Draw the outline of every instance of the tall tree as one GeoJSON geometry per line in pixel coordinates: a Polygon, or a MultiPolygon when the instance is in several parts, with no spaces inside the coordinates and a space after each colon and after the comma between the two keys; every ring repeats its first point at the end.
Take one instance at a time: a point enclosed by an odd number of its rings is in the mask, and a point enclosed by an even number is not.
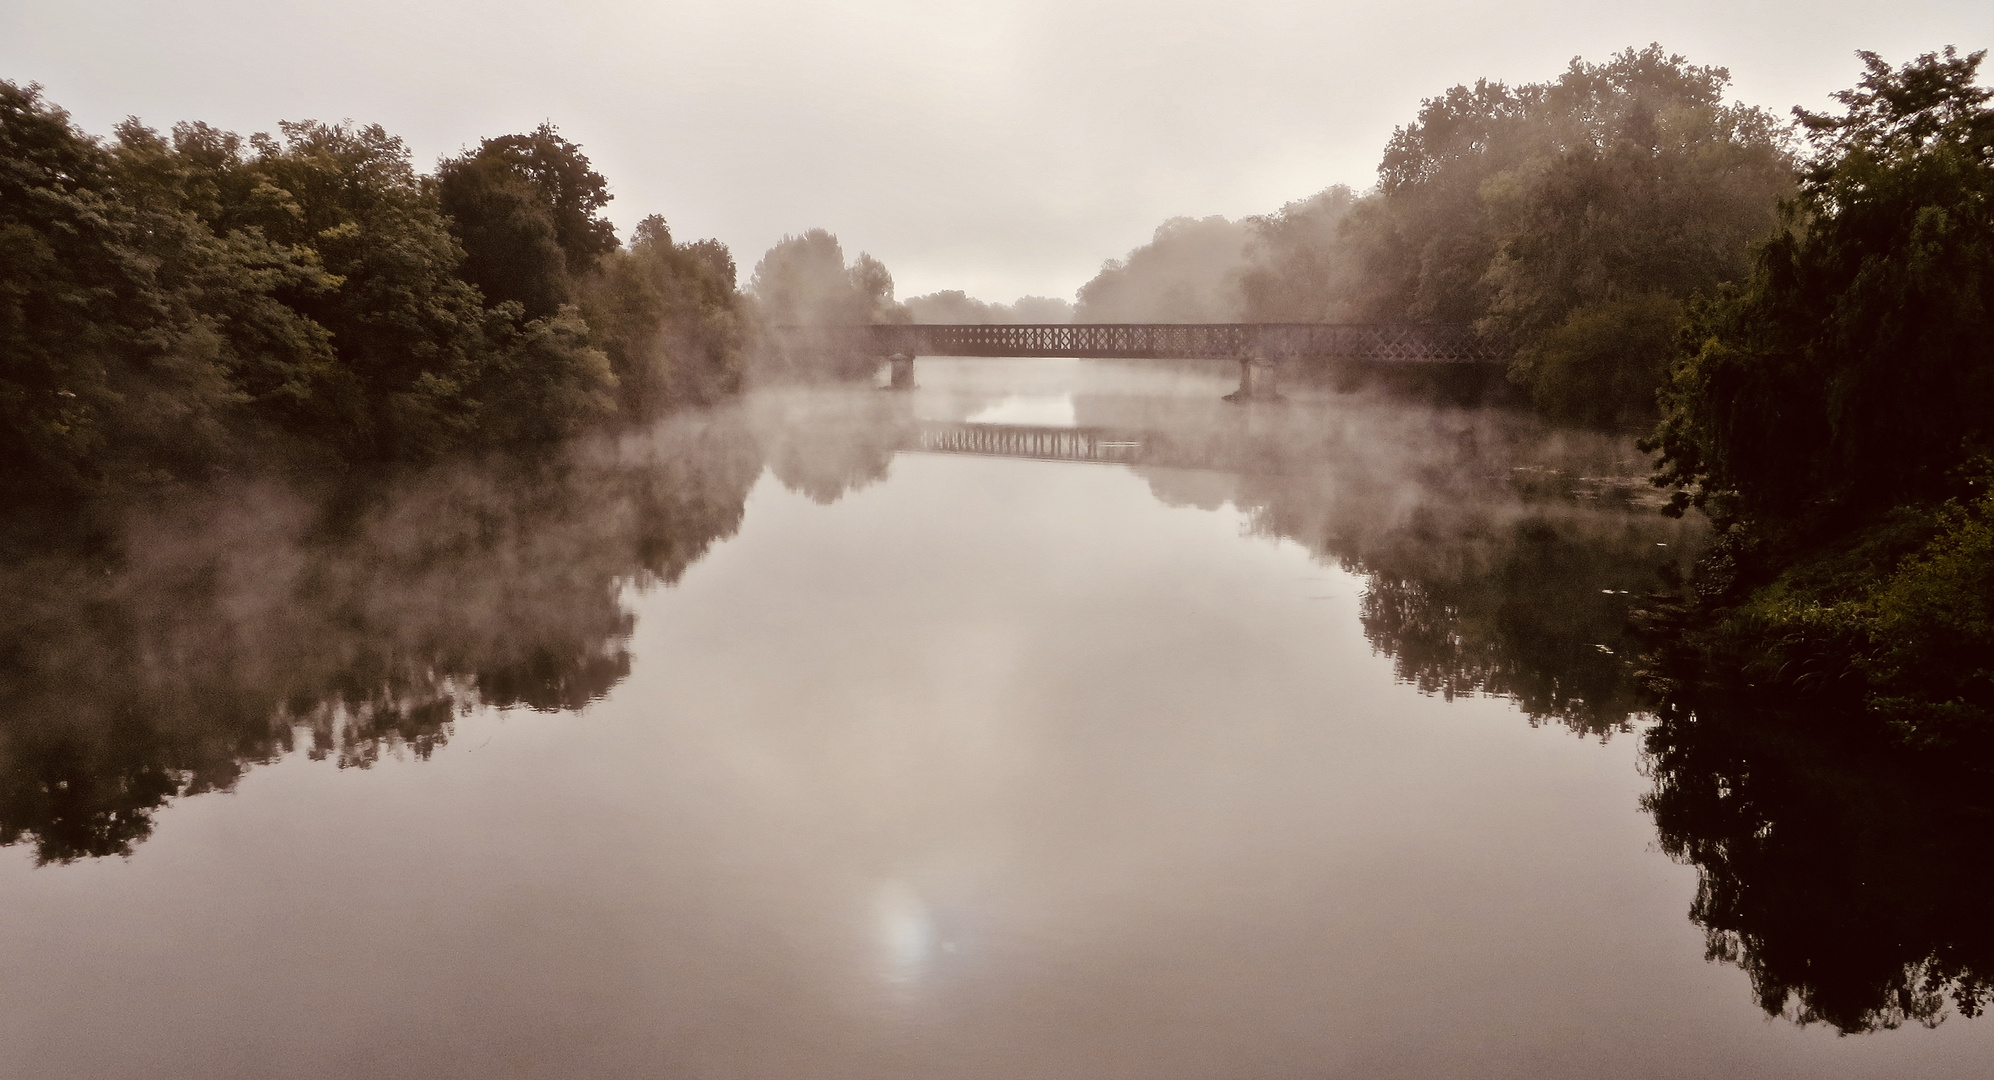
{"type": "Polygon", "coordinates": [[[1866,71],[1857,87],[1835,95],[1845,110],[1838,116],[1798,112],[1812,150],[1797,194],[1783,209],[1786,228],[1760,247],[1750,279],[1696,306],[1690,332],[1691,352],[1673,371],[1658,441],[1667,480],[1682,489],[1681,500],[1701,504],[1719,492],[1736,499],[1740,515],[1789,520],[1831,508],[1858,514],[1938,494],[1959,462],[1994,448],[1994,155],[1994,91],[1973,84],[1984,51],[1960,57],[1951,48],[1893,69],[1873,53],[1862,53],[1866,71]]]}
{"type": "Polygon", "coordinates": [[[886,267],[870,255],[862,253],[848,265],[838,237],[822,229],[811,229],[800,235],[785,235],[756,265],[748,288],[765,320],[774,325],[835,326],[908,321],[906,310],[894,301],[894,282],[886,267]]]}
{"type": "Polygon", "coordinates": [[[577,283],[595,270],[602,258],[617,247],[613,226],[598,214],[610,199],[605,178],[595,171],[579,146],[561,137],[553,126],[544,124],[532,132],[485,139],[476,151],[442,162],[437,172],[440,201],[466,254],[462,276],[480,288],[489,301],[517,301],[528,318],[547,317],[574,298],[577,283]]]}
{"type": "Polygon", "coordinates": [[[730,251],[715,239],[676,244],[663,217],[651,214],[635,228],[629,248],[610,253],[585,291],[582,308],[618,379],[618,398],[626,416],[645,418],[673,405],[709,400],[739,386],[743,332],[740,298],[735,288],[736,269],[730,251]]]}
{"type": "Polygon", "coordinates": [[[1876,715],[1919,742],[1994,745],[1994,492],[1994,154],[1994,91],[1973,83],[1984,53],[1960,56],[1950,48],[1894,69],[1870,53],[1859,85],[1839,94],[1841,115],[1799,112],[1812,148],[1797,196],[1784,205],[1786,228],[1761,247],[1752,277],[1693,305],[1682,355],[1663,394],[1664,415],[1652,445],[1661,452],[1659,481],[1676,486],[1676,506],[1702,505],[1725,531],[1698,584],[1704,607],[1718,615],[1704,636],[1716,655],[1747,655],[1764,683],[1802,679],[1852,691],[1876,715]]]}
{"type": "Polygon", "coordinates": [[[1723,103],[1729,71],[1697,65],[1653,45],[1592,64],[1576,59],[1556,81],[1512,88],[1483,81],[1426,101],[1416,122],[1396,132],[1380,166],[1379,198],[1350,219],[1373,291],[1364,306],[1370,319],[1469,322],[1510,338],[1518,348],[1510,377],[1529,388],[1542,409],[1563,419],[1603,424],[1651,418],[1680,303],[1693,293],[1745,274],[1749,245],[1774,227],[1777,199],[1791,187],[1792,163],[1782,127],[1763,109],[1723,103]]]}

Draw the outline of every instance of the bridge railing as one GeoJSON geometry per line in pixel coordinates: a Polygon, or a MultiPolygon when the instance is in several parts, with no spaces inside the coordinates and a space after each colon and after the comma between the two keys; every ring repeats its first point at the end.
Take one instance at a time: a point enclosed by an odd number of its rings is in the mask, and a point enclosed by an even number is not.
{"type": "Polygon", "coordinates": [[[1169,324],[911,324],[840,327],[775,327],[778,342],[789,348],[817,348],[885,356],[897,353],[934,356],[1151,358],[1219,359],[1255,356],[1276,359],[1328,358],[1378,363],[1500,363],[1509,355],[1507,344],[1467,326],[1431,324],[1307,324],[1283,323],[1169,324]]]}

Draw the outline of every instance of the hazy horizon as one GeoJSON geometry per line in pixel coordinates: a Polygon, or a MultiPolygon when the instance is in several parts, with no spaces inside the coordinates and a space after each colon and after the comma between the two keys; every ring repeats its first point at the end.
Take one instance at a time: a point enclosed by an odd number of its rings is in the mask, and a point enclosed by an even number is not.
{"type": "Polygon", "coordinates": [[[607,210],[623,238],[646,213],[663,213],[679,237],[718,237],[746,270],[780,236],[822,226],[891,268],[901,297],[954,288],[999,303],[1028,294],[1067,298],[1109,258],[1125,255],[1168,217],[1263,213],[1337,183],[1368,187],[1383,143],[1426,97],[1481,77],[1520,83],[1552,78],[1566,63],[1656,41],[1698,63],[1730,67],[1735,98],[1783,112],[1795,103],[1817,108],[1858,75],[1857,48],[1878,51],[1894,64],[1952,43],[1965,52],[1987,46],[1992,26],[1976,4],[1946,0],[1898,5],[1883,26],[1859,4],[1680,4],[1663,13],[1557,3],[1521,9],[1455,4],[1408,12],[1265,1],[1220,8],[1186,4],[876,4],[840,9],[778,1],[658,5],[600,0],[564,4],[302,3],[276,9],[235,0],[203,0],[166,11],[127,1],[87,5],[20,0],[0,15],[0,77],[37,83],[85,129],[100,135],[129,113],[157,128],[192,119],[247,133],[301,118],[379,123],[406,139],[420,168],[491,136],[552,121],[586,149],[617,197],[607,210]]]}

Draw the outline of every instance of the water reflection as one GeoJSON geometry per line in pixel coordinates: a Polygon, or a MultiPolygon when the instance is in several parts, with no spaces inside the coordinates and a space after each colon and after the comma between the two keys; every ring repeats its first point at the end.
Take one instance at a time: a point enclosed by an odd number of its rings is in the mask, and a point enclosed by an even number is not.
{"type": "Polygon", "coordinates": [[[1071,394],[1051,395],[1011,395],[994,404],[985,407],[968,417],[969,423],[1057,427],[1070,427],[1076,425],[1076,410],[1071,394]]]}
{"type": "MultiPolygon", "coordinates": [[[[325,490],[243,485],[188,503],[136,509],[114,529],[56,543],[27,532],[0,577],[0,801],[0,844],[28,844],[40,864],[132,853],[173,798],[232,788],[248,768],[293,753],[362,769],[391,754],[426,758],[451,737],[456,718],[479,708],[582,710],[632,673],[633,594],[672,581],[742,525],[750,490],[763,475],[823,506],[881,487],[903,455],[970,448],[933,434],[1010,420],[1013,432],[1097,433],[1104,467],[1132,470],[1154,499],[1170,507],[1236,508],[1249,537],[1290,543],[1361,580],[1355,618],[1398,679],[1436,697],[1507,696],[1531,719],[1606,739],[1653,707],[1632,676],[1626,610],[1698,542],[1697,526],[1654,515],[1630,447],[1489,410],[1420,408],[1380,397],[1293,394],[1286,405],[1235,407],[1217,400],[1229,374],[1169,366],[1055,365],[1014,371],[1004,362],[928,373],[913,396],[862,389],[763,390],[730,408],[680,418],[644,436],[587,445],[554,461],[486,463],[325,490]]],[[[1666,851],[1702,874],[1692,919],[1707,932],[1710,956],[1743,968],[1766,1011],[1851,1032],[1980,1011],[1992,944],[1972,902],[1991,884],[1978,847],[1990,819],[1983,776],[1931,777],[1930,768],[1772,723],[1732,701],[1669,702],[1643,739],[1654,787],[1646,802],[1666,851]]],[[[855,913],[883,982],[906,990],[948,965],[965,930],[955,908],[924,892],[915,874],[859,886],[855,913]]],[[[982,439],[969,452],[1007,454],[1005,439],[982,439]]],[[[1016,456],[1047,456],[1043,439],[1016,456]]]]}
{"type": "Polygon", "coordinates": [[[478,706],[577,709],[600,697],[629,672],[632,618],[620,595],[627,588],[672,581],[714,541],[738,527],[745,493],[762,466],[743,425],[717,420],[674,425],[649,438],[597,445],[540,465],[496,462],[430,472],[360,489],[306,492],[270,486],[234,489],[136,514],[94,555],[59,549],[7,560],[0,585],[9,618],[0,641],[0,844],[32,843],[39,863],[127,853],[151,831],[154,810],[173,797],[231,788],[246,768],[302,747],[309,756],[363,769],[387,752],[427,757],[449,737],[453,716],[478,706]]]}
{"type": "Polygon", "coordinates": [[[1691,917],[1705,931],[1708,957],[1742,967],[1764,1012],[1803,1024],[1820,1022],[1845,1033],[1938,1023],[1950,1012],[1979,1016],[1988,1001],[1994,964],[1994,931],[1979,905],[1994,887],[1994,867],[1985,856],[1994,813],[1986,770],[1910,757],[1877,739],[1842,730],[1833,716],[1792,714],[1746,691],[1691,688],[1674,697],[1644,741],[1655,789],[1645,800],[1667,853],[1698,868],[1700,881],[1691,917]]]}
{"type": "Polygon", "coordinates": [[[926,901],[905,882],[894,880],[882,884],[875,901],[878,943],[882,954],[884,973],[890,983],[913,983],[923,976],[938,946],[932,918],[926,901]]]}
{"type": "Polygon", "coordinates": [[[1553,438],[1498,413],[1442,412],[1350,398],[1330,408],[1237,409],[1205,393],[980,394],[973,380],[918,400],[864,390],[769,390],[738,407],[677,420],[642,438],[588,445],[552,462],[466,465],[338,491],[243,487],[133,515],[114,544],[88,556],[61,549],[7,563],[7,675],[0,703],[0,843],[32,842],[42,863],[130,852],[168,799],[232,787],[245,768],[300,748],[311,757],[363,768],[388,752],[426,757],[449,737],[453,716],[478,706],[581,709],[630,673],[628,588],[668,582],[740,523],[746,493],[765,465],[784,486],[825,505],[886,479],[896,454],[922,448],[923,414],[1116,422],[1115,460],[1131,460],[1166,505],[1240,506],[1259,535],[1297,540],[1325,561],[1366,575],[1362,625],[1405,680],[1433,693],[1513,695],[1533,718],[1551,717],[1592,735],[1624,730],[1637,705],[1623,658],[1625,606],[1683,546],[1685,527],[1575,488],[1587,470],[1627,466],[1604,442],[1553,438]]]}
{"type": "Polygon", "coordinates": [[[1513,698],[1534,722],[1549,720],[1599,738],[1625,730],[1644,705],[1628,664],[1636,649],[1627,628],[1628,607],[1695,551],[1700,525],[1662,518],[1639,483],[1640,464],[1608,441],[1574,433],[1549,434],[1515,418],[1478,411],[1352,409],[1324,427],[1308,411],[1290,408],[1258,420],[1241,418],[1228,445],[1200,448],[1235,465],[1219,479],[1160,470],[1149,474],[1152,490],[1165,502],[1210,507],[1226,501],[1248,512],[1255,534],[1300,542],[1324,561],[1365,577],[1360,617],[1374,647],[1392,656],[1399,679],[1446,698],[1482,693],[1513,698]]]}

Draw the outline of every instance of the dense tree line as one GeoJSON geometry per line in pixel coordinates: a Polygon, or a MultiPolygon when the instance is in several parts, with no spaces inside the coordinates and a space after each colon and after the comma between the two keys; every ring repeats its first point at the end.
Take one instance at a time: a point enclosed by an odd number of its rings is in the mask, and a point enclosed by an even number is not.
{"type": "Polygon", "coordinates": [[[1032,295],[1022,296],[1010,304],[987,302],[969,296],[961,290],[944,290],[907,298],[905,305],[914,322],[938,324],[1040,324],[1073,322],[1075,305],[1065,299],[1032,295]]]}
{"type": "Polygon", "coordinates": [[[1678,601],[1654,613],[1671,651],[1703,671],[1800,689],[1825,706],[1890,722],[1920,743],[1994,740],[1994,205],[1994,92],[1974,83],[1983,54],[1932,53],[1895,70],[1870,53],[1859,86],[1839,94],[1840,115],[1796,111],[1801,141],[1766,111],[1722,101],[1729,75],[1649,46],[1594,65],[1576,60],[1558,80],[1516,87],[1481,81],[1430,99],[1385,149],[1376,189],[1359,196],[1341,187],[1246,221],[1179,219],[1082,288],[1079,319],[1468,322],[1514,346],[1509,374],[1550,418],[1635,431],[1653,424],[1660,483],[1711,515],[1720,537],[1678,601]]]}
{"type": "Polygon", "coordinates": [[[106,141],[81,132],[34,88],[0,82],[0,445],[10,494],[102,491],[278,463],[317,467],[430,458],[458,449],[548,442],[614,416],[637,417],[727,388],[738,376],[742,324],[730,256],[715,242],[675,245],[660,220],[650,220],[626,250],[600,213],[610,194],[584,154],[550,127],[490,140],[425,176],[414,170],[406,145],[377,126],[283,123],[279,135],[240,136],[192,122],[163,133],[128,120],[106,141]]]}
{"type": "Polygon", "coordinates": [[[1664,416],[1652,446],[1660,452],[1661,481],[1677,487],[1677,509],[1700,505],[1722,531],[1699,579],[1691,607],[1707,622],[1687,637],[1697,651],[1743,668],[1750,679],[1797,688],[1826,705],[1860,702],[1921,743],[1994,738],[1994,107],[1994,91],[1974,83],[1983,52],[1961,57],[1949,48],[1894,69],[1870,53],[1859,86],[1839,94],[1841,115],[1799,113],[1810,145],[1797,194],[1782,205],[1782,228],[1758,247],[1750,276],[1693,302],[1663,399],[1664,416]]]}
{"type": "Polygon", "coordinates": [[[1137,322],[1173,322],[1202,323],[1239,321],[1242,308],[1238,282],[1250,233],[1246,225],[1216,215],[1201,219],[1175,217],[1158,226],[1150,243],[1131,251],[1126,259],[1109,259],[1097,275],[1078,290],[1075,321],[1084,323],[1137,322]]]}
{"type": "Polygon", "coordinates": [[[1125,260],[1112,260],[1080,291],[1079,321],[1431,322],[1473,324],[1517,347],[1509,375],[1553,418],[1600,425],[1645,424],[1669,358],[1677,316],[1690,296],[1746,274],[1750,244],[1775,226],[1777,201],[1793,184],[1793,160],[1785,127],[1767,110],[1724,102],[1728,70],[1696,65],[1653,44],[1595,64],[1576,59],[1556,80],[1513,87],[1483,80],[1426,100],[1414,121],[1397,130],[1383,153],[1375,189],[1360,196],[1339,186],[1257,218],[1175,219],[1125,260]]]}

